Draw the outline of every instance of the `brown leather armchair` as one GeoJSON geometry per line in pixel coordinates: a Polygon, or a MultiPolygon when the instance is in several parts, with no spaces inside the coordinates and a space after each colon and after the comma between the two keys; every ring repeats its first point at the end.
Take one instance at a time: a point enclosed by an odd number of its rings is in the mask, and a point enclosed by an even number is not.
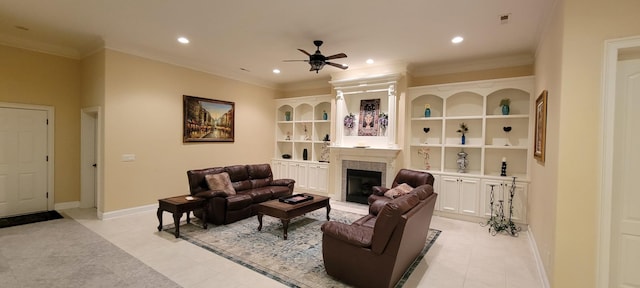
{"type": "Polygon", "coordinates": [[[399,185],[405,183],[413,187],[417,187],[426,184],[433,186],[434,181],[434,177],[430,173],[426,172],[406,169],[400,169],[397,174],[390,188],[383,187],[377,186],[372,187],[372,195],[369,196],[368,200],[369,206],[377,200],[389,201],[390,199],[383,194],[389,190],[389,189],[394,188],[399,185]]]}
{"type": "Polygon", "coordinates": [[[323,224],[321,228],[323,232],[322,250],[324,263],[327,274],[347,284],[362,287],[372,288],[377,287],[391,287],[397,283],[408,268],[424,248],[437,196],[431,185],[426,184],[413,189],[410,193],[388,201],[377,201],[369,207],[370,213],[351,224],[330,221],[323,224]]]}

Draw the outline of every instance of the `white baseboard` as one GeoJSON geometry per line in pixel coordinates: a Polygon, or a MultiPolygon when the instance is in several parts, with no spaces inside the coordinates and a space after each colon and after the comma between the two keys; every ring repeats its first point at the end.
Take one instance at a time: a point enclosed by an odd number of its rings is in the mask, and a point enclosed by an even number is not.
{"type": "Polygon", "coordinates": [[[542,260],[540,256],[540,253],[537,247],[537,244],[534,237],[533,232],[529,226],[528,232],[529,242],[531,246],[531,248],[535,257],[535,260],[541,282],[542,282],[543,288],[549,288],[551,287],[542,260]]]}
{"type": "Polygon", "coordinates": [[[80,206],[80,202],[78,201],[74,201],[70,202],[56,203],[54,205],[54,210],[62,210],[66,209],[77,208],[80,206]]]}
{"type": "Polygon", "coordinates": [[[141,206],[130,208],[119,210],[107,212],[98,212],[98,218],[102,220],[106,220],[120,217],[139,213],[144,212],[152,211],[156,211],[158,208],[158,204],[156,203],[154,204],[153,204],[141,206]]]}

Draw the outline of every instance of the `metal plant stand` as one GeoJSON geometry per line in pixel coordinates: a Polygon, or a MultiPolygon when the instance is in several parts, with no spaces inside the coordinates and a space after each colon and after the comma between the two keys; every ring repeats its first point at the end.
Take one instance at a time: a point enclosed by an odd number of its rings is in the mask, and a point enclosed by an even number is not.
{"type": "Polygon", "coordinates": [[[490,185],[491,189],[490,194],[490,207],[491,215],[485,224],[482,224],[482,226],[489,226],[488,230],[490,234],[494,236],[501,232],[504,232],[516,238],[521,230],[521,227],[517,227],[512,220],[513,208],[513,199],[515,192],[516,187],[515,182],[516,177],[513,177],[511,186],[509,192],[509,215],[508,219],[505,219],[504,210],[504,200],[498,200],[498,204],[494,204],[494,189],[495,185],[490,185]]]}

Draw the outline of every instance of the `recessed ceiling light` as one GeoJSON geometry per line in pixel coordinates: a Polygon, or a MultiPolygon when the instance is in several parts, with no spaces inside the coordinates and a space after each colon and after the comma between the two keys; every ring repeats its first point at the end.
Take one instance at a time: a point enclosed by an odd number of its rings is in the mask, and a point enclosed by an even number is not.
{"type": "Polygon", "coordinates": [[[374,60],[372,59],[367,59],[366,62],[368,64],[373,64],[374,62],[374,60]]]}
{"type": "Polygon", "coordinates": [[[457,44],[463,42],[464,38],[460,36],[455,36],[457,37],[452,38],[451,42],[455,44],[457,44]]]}
{"type": "Polygon", "coordinates": [[[188,39],[185,37],[180,37],[176,40],[179,40],[177,41],[183,44],[187,44],[190,43],[189,39],[188,39]]]}
{"type": "Polygon", "coordinates": [[[282,72],[278,69],[273,69],[273,73],[275,74],[279,74],[282,72]]]}

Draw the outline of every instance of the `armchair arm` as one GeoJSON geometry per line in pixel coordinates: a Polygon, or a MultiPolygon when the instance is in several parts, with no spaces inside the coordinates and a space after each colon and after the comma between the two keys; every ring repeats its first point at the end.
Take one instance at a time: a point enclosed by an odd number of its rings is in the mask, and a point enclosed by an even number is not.
{"type": "Polygon", "coordinates": [[[359,247],[370,247],[373,230],[367,227],[361,226],[354,226],[343,223],[333,221],[329,221],[324,223],[321,227],[321,229],[325,235],[330,236],[334,238],[352,245],[359,247]]]}
{"type": "Polygon", "coordinates": [[[383,187],[379,186],[373,186],[372,189],[373,195],[382,196],[384,196],[384,193],[388,191],[390,188],[383,187]]]}
{"type": "Polygon", "coordinates": [[[214,198],[215,197],[219,197],[226,198],[228,195],[224,192],[220,190],[208,190],[206,191],[200,192],[195,194],[194,196],[203,198],[208,199],[214,198]]]}
{"type": "Polygon", "coordinates": [[[287,186],[291,185],[295,183],[295,180],[291,179],[275,179],[271,181],[270,185],[277,186],[287,186]]]}

